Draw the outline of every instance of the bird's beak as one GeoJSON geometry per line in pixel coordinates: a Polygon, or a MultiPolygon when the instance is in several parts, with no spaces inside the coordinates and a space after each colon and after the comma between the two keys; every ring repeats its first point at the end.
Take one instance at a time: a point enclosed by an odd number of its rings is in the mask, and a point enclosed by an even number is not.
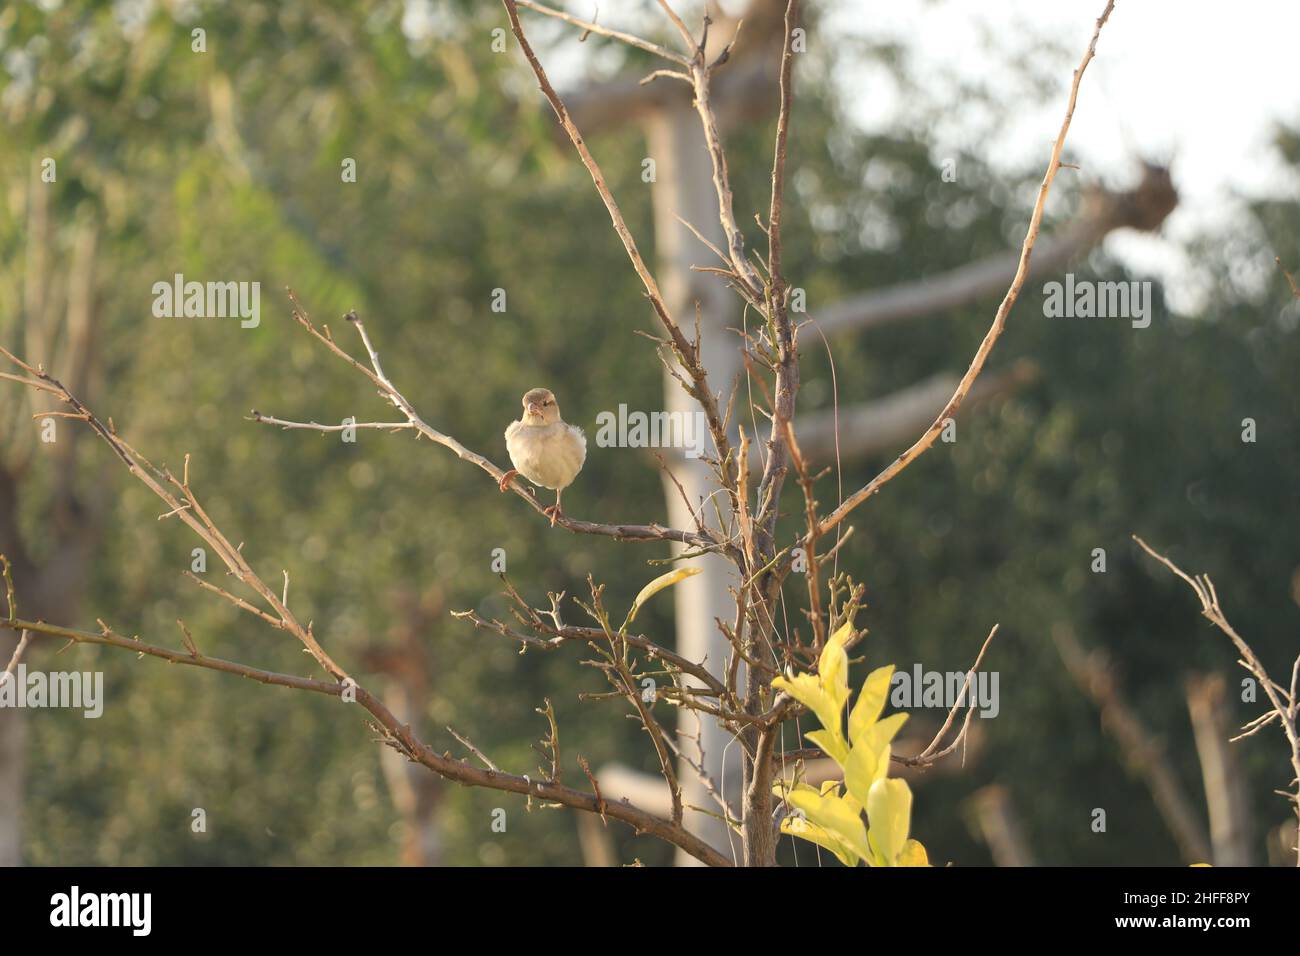
{"type": "Polygon", "coordinates": [[[529,403],[526,407],[527,412],[532,415],[541,415],[541,406],[535,403],[529,403]]]}

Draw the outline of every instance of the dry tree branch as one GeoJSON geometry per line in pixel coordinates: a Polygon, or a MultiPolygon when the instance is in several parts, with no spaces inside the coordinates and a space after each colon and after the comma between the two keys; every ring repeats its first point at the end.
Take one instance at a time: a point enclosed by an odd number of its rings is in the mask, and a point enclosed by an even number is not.
{"type": "MultiPolygon", "coordinates": [[[[666,0],[658,0],[659,5],[663,10],[670,21],[680,34],[687,49],[689,50],[696,47],[695,40],[689,29],[681,19],[674,11],[666,0]]],[[[702,51],[706,42],[709,21],[706,14],[704,32],[697,48],[702,51]]]]}
{"type": "MultiPolygon", "coordinates": [[[[1272,680],[1255,652],[1228,621],[1220,605],[1216,590],[1208,574],[1188,575],[1167,557],[1157,552],[1138,536],[1133,534],[1133,539],[1145,552],[1180,578],[1193,590],[1201,604],[1201,614],[1230,639],[1240,656],[1238,663],[1253,675],[1262,687],[1272,708],[1271,714],[1257,719],[1249,733],[1254,733],[1272,719],[1277,720],[1290,748],[1290,760],[1294,776],[1291,782],[1297,789],[1295,794],[1284,794],[1293,802],[1297,818],[1300,819],[1300,730],[1297,726],[1297,714],[1300,709],[1300,699],[1297,695],[1297,681],[1300,676],[1300,655],[1293,664],[1290,687],[1286,689],[1272,680]]],[[[1297,827],[1297,864],[1300,868],[1300,823],[1297,827]]]]}
{"type": "MultiPolygon", "coordinates": [[[[670,738],[642,697],[638,685],[621,652],[615,650],[611,655],[612,666],[606,669],[606,675],[614,686],[621,690],[636,710],[643,728],[650,737],[660,764],[660,771],[669,788],[671,796],[671,819],[674,824],[680,825],[683,817],[683,806],[681,786],[676,773],[669,746],[670,738]]],[[[621,643],[627,645],[616,633],[611,631],[609,637],[612,648],[621,643]]]]}
{"type": "Polygon", "coordinates": [[[1109,0],[1098,19],[1089,44],[1080,64],[1074,72],[1065,115],[1052,149],[1050,159],[1035,202],[1015,275],[987,333],[949,401],[922,436],[878,475],[849,497],[821,522],[818,532],[823,534],[841,522],[861,503],[876,493],[933,445],[944,426],[944,422],[955,414],[981,372],[988,357],[1003,331],[1010,312],[1017,299],[1028,274],[1033,250],[1040,228],[1046,202],[1057,171],[1062,167],[1061,156],[1074,112],[1083,75],[1094,56],[1101,31],[1114,8],[1114,0],[1109,0]]]}
{"type": "Polygon", "coordinates": [[[215,551],[233,576],[257,593],[275,617],[277,626],[294,634],[327,673],[340,682],[348,678],[347,673],[334,662],[316,640],[310,625],[304,627],[271,588],[253,571],[240,551],[216,527],[193,493],[188,480],[188,456],[183,480],[179,480],[166,468],[157,468],[90,412],[88,408],[58,381],[39,368],[32,367],[0,346],[0,353],[28,376],[24,384],[40,383],[55,388],[62,401],[72,407],[76,418],[81,420],[110,447],[131,473],[171,508],[171,513],[187,525],[215,551]]]}
{"type": "MultiPolygon", "coordinates": [[[[689,66],[695,94],[694,105],[700,117],[713,170],[713,181],[718,200],[719,221],[727,238],[728,262],[733,274],[751,298],[761,301],[765,285],[748,258],[743,234],[735,218],[733,206],[733,195],[726,158],[715,113],[712,106],[710,86],[712,67],[705,63],[702,46],[689,66]]],[[[785,128],[778,133],[782,138],[778,141],[783,155],[785,128]]],[[[778,191],[774,196],[774,201],[779,203],[782,194],[778,191]]],[[[785,45],[788,53],[790,45],[788,34],[785,45]]],[[[783,67],[783,73],[788,81],[787,67],[783,67]]],[[[782,95],[788,95],[788,85],[782,95]]]]}
{"type": "Polygon", "coordinates": [[[784,424],[788,449],[797,474],[798,482],[803,492],[808,530],[805,559],[807,563],[806,574],[809,605],[808,611],[813,633],[813,648],[818,651],[822,648],[826,635],[826,622],[822,615],[820,595],[820,559],[817,553],[818,539],[817,503],[814,490],[815,478],[809,471],[795,434],[794,424],[787,420],[784,424]]]}
{"type": "MultiPolygon", "coordinates": [[[[791,101],[792,59],[792,29],[797,16],[797,3],[791,0],[786,7],[781,72],[781,105],[774,150],[773,173],[769,233],[768,277],[765,282],[751,262],[735,215],[727,161],[711,99],[710,81],[714,70],[725,62],[730,45],[711,65],[706,58],[708,15],[688,69],[694,86],[694,106],[700,119],[718,203],[719,222],[725,235],[726,252],[707,244],[727,265],[718,271],[764,319],[766,344],[759,357],[775,374],[769,402],[771,424],[762,476],[758,484],[756,506],[751,512],[747,498],[747,460],[742,460],[732,508],[744,543],[743,561],[738,564],[744,584],[737,594],[737,617],[731,631],[719,624],[733,648],[726,681],[733,696],[740,696],[738,667],[742,658],[747,664],[743,699],[747,712],[760,715],[758,724],[746,727],[739,738],[744,753],[743,832],[746,860],[762,865],[774,863],[775,839],[772,823],[772,762],[782,711],[771,709],[771,680],[778,662],[773,637],[776,631],[775,612],[784,575],[778,567],[775,534],[781,488],[787,472],[787,424],[793,416],[799,373],[796,330],[789,321],[781,263],[780,229],[791,101]],[[752,613],[758,624],[754,629],[746,626],[752,613]]],[[[693,37],[665,0],[659,3],[690,47],[693,37]]],[[[746,458],[746,440],[742,430],[741,459],[746,458]]],[[[755,361],[746,348],[746,365],[755,361]]]]}
{"type": "Polygon", "coordinates": [[[683,817],[683,804],[680,783],[674,768],[669,746],[670,738],[643,699],[629,654],[629,644],[622,633],[613,629],[602,601],[604,585],[597,585],[593,576],[588,575],[588,585],[592,595],[590,605],[581,605],[599,624],[603,641],[591,641],[591,646],[602,660],[587,662],[601,670],[615,691],[616,696],[624,697],[631,703],[644,730],[650,737],[660,765],[660,772],[669,790],[671,820],[674,825],[680,825],[683,817]]]}
{"type": "Polygon", "coordinates": [[[604,27],[593,21],[589,21],[531,0],[516,0],[517,5],[538,13],[560,20],[583,29],[586,34],[595,34],[616,40],[686,67],[689,62],[686,57],[663,46],[651,42],[632,34],[604,27]]]}
{"type": "MultiPolygon", "coordinates": [[[[27,376],[4,376],[61,398],[171,510],[215,549],[232,574],[257,593],[265,608],[200,580],[204,587],[299,639],[337,683],[280,675],[201,655],[185,627],[185,652],[129,641],[103,626],[99,635],[17,620],[10,586],[10,618],[2,626],[117,647],[278,684],[342,696],[349,687],[383,730],[386,744],[447,778],[619,818],[713,865],[728,865],[723,855],[683,829],[681,793],[670,752],[681,755],[638,693],[632,647],[665,666],[676,687],[664,691],[664,701],[712,715],[736,732],[745,756],[743,827],[747,862],[773,862],[772,763],[781,723],[799,712],[791,698],[771,694],[778,647],[790,658],[792,645],[776,643],[776,615],[789,558],[773,542],[781,492],[791,455],[805,485],[810,550],[856,506],[932,444],[944,421],[965,398],[1001,332],[1026,276],[1050,186],[1057,172],[1082,77],[1114,2],[1108,3],[1072,84],[1069,106],[1033,211],[1014,280],[979,350],[944,411],[921,439],[888,469],[824,519],[818,519],[809,476],[791,424],[799,381],[797,329],[789,320],[782,264],[782,212],[792,98],[793,28],[798,16],[798,0],[787,1],[769,215],[767,262],[750,255],[735,215],[726,157],[711,99],[712,74],[727,61],[730,43],[712,63],[707,62],[708,16],[698,42],[666,0],[658,2],[686,45],[687,56],[528,0],[503,0],[511,28],[542,90],[590,175],[681,368],[670,372],[704,409],[717,450],[716,469],[729,496],[740,547],[727,535],[701,525],[697,532],[646,525],[603,525],[560,518],[568,530],[623,539],[671,541],[728,556],[742,571],[735,624],[727,634],[734,651],[724,684],[706,669],[642,638],[612,631],[600,606],[600,589],[591,581],[596,629],[563,625],[554,595],[550,612],[535,611],[510,588],[516,618],[537,637],[466,611],[459,615],[529,647],[548,649],[579,639],[596,649],[600,666],[621,695],[630,699],[654,745],[672,798],[671,820],[601,796],[560,784],[558,733],[549,704],[551,774],[540,781],[503,774],[469,741],[449,731],[488,766],[484,771],[433,751],[334,663],[288,608],[287,588],[277,597],[209,518],[190,488],[188,468],[182,481],[150,464],[53,379],[4,352],[27,376]],[[686,69],[652,72],[690,81],[708,152],[726,250],[714,248],[726,267],[719,270],[766,322],[761,334],[744,342],[745,362],[759,362],[775,376],[770,395],[761,376],[756,376],[767,397],[771,429],[754,508],[749,507],[747,439],[742,429],[739,457],[733,453],[727,431],[731,407],[723,415],[701,359],[699,327],[693,342],[673,317],[595,159],[524,34],[517,12],[520,6],[658,55],[686,69]],[[747,689],[739,692],[739,661],[747,662],[747,689]],[[688,687],[684,675],[701,681],[703,688],[688,687]]],[[[406,420],[333,426],[284,420],[253,412],[252,421],[287,428],[332,432],[351,427],[415,431],[500,480],[503,474],[493,463],[427,423],[386,375],[362,321],[348,313],[370,361],[368,366],[335,343],[327,326],[318,330],[290,292],[295,319],[319,342],[370,380],[406,420]]],[[[951,744],[938,750],[958,714],[955,707],[934,740],[910,765],[922,767],[950,753],[964,740],[970,713],[951,744]]],[[[814,553],[809,589],[816,644],[824,637],[814,553]]],[[[863,593],[850,585],[846,614],[850,619],[863,593]]],[[[538,500],[516,485],[514,491],[542,513],[538,500]]],[[[967,678],[967,687],[995,632],[994,627],[967,678]]],[[[836,616],[836,582],[831,582],[829,619],[836,616]]]]}
{"type": "Polygon", "coordinates": [[[780,100],[771,179],[771,196],[767,233],[769,240],[768,273],[773,282],[772,297],[778,300],[783,299],[784,291],[783,283],[781,234],[789,127],[792,107],[792,74],[793,54],[791,36],[799,14],[799,0],[789,0],[784,19],[784,43],[779,76],[780,100]]]}
{"type": "Polygon", "coordinates": [[[928,746],[918,755],[902,758],[899,762],[910,767],[928,767],[952,753],[965,741],[972,716],[975,711],[975,704],[972,698],[961,728],[951,742],[941,750],[936,749],[951,727],[962,705],[966,701],[970,684],[981,664],[985,654],[1000,626],[996,623],[990,631],[977,656],[976,660],[968,672],[956,700],[945,721],[928,746]]]}
{"type": "MultiPolygon", "coordinates": [[[[589,643],[604,638],[601,629],[569,625],[557,627],[538,620],[529,625],[539,632],[550,635],[549,640],[522,633],[495,619],[486,619],[473,610],[451,612],[453,616],[470,621],[475,627],[493,631],[519,643],[525,648],[535,648],[539,650],[551,650],[571,642],[589,643]]],[[[700,680],[711,694],[721,697],[726,697],[725,687],[705,668],[652,641],[643,635],[627,634],[623,636],[628,644],[645,652],[649,660],[659,660],[670,668],[700,680]]]]}
{"type": "Polygon", "coordinates": [[[324,433],[341,432],[350,429],[378,429],[388,431],[396,431],[416,428],[413,422],[357,422],[335,425],[327,425],[315,422],[300,422],[284,420],[261,413],[257,409],[253,409],[245,420],[278,426],[285,430],[298,429],[319,431],[324,433]]]}
{"type": "Polygon", "coordinates": [[[490,770],[499,772],[499,767],[492,761],[475,745],[467,738],[455,730],[450,726],[445,727],[449,733],[468,750],[478,758],[490,770]]]}
{"type": "Polygon", "coordinates": [[[12,624],[17,621],[18,610],[14,584],[10,564],[7,558],[0,554],[0,575],[5,583],[7,620],[12,624]]]}
{"type": "MultiPolygon", "coordinates": [[[[188,455],[182,479],[177,479],[165,468],[156,468],[99,419],[61,383],[0,347],[0,353],[23,372],[21,384],[56,393],[114,452],[133,475],[160,498],[220,556],[232,574],[265,601],[273,615],[248,604],[247,608],[297,638],[334,679],[333,683],[277,673],[200,654],[187,633],[186,650],[180,651],[122,637],[101,621],[100,634],[19,619],[7,558],[0,557],[8,604],[8,617],[0,620],[1,628],[128,650],[177,663],[230,673],[265,683],[337,696],[360,703],[376,720],[386,744],[446,778],[462,784],[522,794],[531,798],[610,816],[672,844],[709,865],[730,866],[730,860],[676,822],[665,820],[625,802],[611,804],[596,795],[565,786],[554,779],[539,780],[475,768],[433,750],[397,719],[381,699],[365,690],[331,659],[315,638],[310,624],[302,626],[283,601],[253,570],[241,553],[206,514],[189,484],[188,455]],[[187,499],[183,504],[168,486],[187,499]]],[[[375,359],[377,382],[383,377],[375,359]]]]}
{"type": "MultiPolygon", "coordinates": [[[[30,642],[32,634],[30,630],[24,629],[20,631],[20,637],[6,666],[0,673],[0,683],[11,678],[21,661],[23,655],[30,642]]],[[[0,561],[4,561],[7,569],[7,562],[1,554],[0,561]]]]}
{"type": "MultiPolygon", "coordinates": [[[[241,663],[208,656],[188,647],[183,651],[143,642],[138,639],[124,637],[101,622],[101,631],[97,633],[54,625],[41,621],[0,621],[0,627],[32,634],[58,638],[79,644],[91,644],[117,648],[165,660],[170,663],[189,665],[244,677],[261,683],[341,697],[346,684],[274,672],[241,663]]],[[[0,563],[4,563],[4,558],[0,555],[0,563]]]]}
{"type": "Polygon", "coordinates": [[[33,381],[24,377],[7,373],[0,373],[0,380],[6,380],[29,386],[34,389],[57,395],[59,394],[57,389],[42,382],[33,381]]]}
{"type": "MultiPolygon", "coordinates": [[[[782,269],[781,227],[788,137],[793,93],[793,33],[798,14],[798,0],[788,0],[785,14],[780,79],[780,104],[774,149],[768,231],[769,238],[768,283],[763,292],[767,308],[763,312],[770,324],[775,363],[771,427],[767,444],[769,452],[758,490],[759,511],[756,519],[765,554],[771,551],[779,512],[780,492],[785,479],[789,452],[786,441],[786,425],[793,417],[800,376],[796,329],[789,318],[785,279],[782,269]]],[[[697,106],[706,129],[706,140],[712,134],[716,139],[716,124],[706,101],[711,68],[697,73],[697,106]]],[[[767,608],[773,608],[783,575],[774,571],[762,585],[767,597],[767,608]]],[[[720,205],[730,206],[730,187],[725,188],[727,202],[723,202],[726,168],[719,143],[715,182],[720,172],[724,182],[718,185],[720,205]]],[[[732,256],[744,258],[743,238],[737,229],[732,235],[732,256]]]]}
{"type": "Polygon", "coordinates": [[[512,31],[537,79],[541,90],[577,151],[595,186],[619,238],[661,324],[667,332],[674,355],[690,377],[691,383],[687,390],[704,410],[721,466],[720,479],[724,487],[732,488],[730,443],[716,397],[709,386],[706,370],[700,360],[699,341],[691,342],[672,315],[653,275],[644,260],[599,165],[590,151],[564,103],[552,85],[524,32],[518,16],[518,0],[502,0],[509,19],[512,31]]]}
{"type": "MultiPolygon", "coordinates": [[[[712,778],[700,762],[692,758],[680,744],[670,738],[665,738],[665,742],[677,758],[688,767],[699,781],[710,798],[719,809],[724,822],[733,830],[739,830],[742,822],[732,816],[732,809],[719,791],[712,778]]],[[[688,738],[694,741],[699,750],[698,733],[688,738]]],[[[678,735],[683,735],[683,731],[677,730],[678,735]]],[[[703,812],[702,808],[692,807],[703,812]]]]}
{"type": "MultiPolygon", "coordinates": [[[[360,318],[352,311],[344,317],[357,330],[370,361],[368,368],[335,342],[327,327],[317,329],[291,290],[287,293],[294,307],[293,317],[319,342],[370,380],[384,397],[406,417],[406,423],[360,423],[354,426],[396,430],[411,428],[418,434],[450,450],[461,459],[477,466],[498,481],[506,473],[488,459],[469,449],[451,436],[435,429],[422,418],[411,403],[384,373],[378,355],[360,318]]],[[[606,524],[583,521],[560,515],[558,524],[575,533],[610,537],[620,540],[656,541],[675,541],[708,551],[725,551],[728,546],[723,538],[711,532],[701,533],[662,527],[658,525],[606,524]]],[[[263,415],[255,410],[248,419],[255,422],[291,428],[306,428],[325,432],[342,430],[343,426],[327,426],[310,423],[289,422],[263,415]]],[[[546,510],[536,496],[514,483],[512,489],[540,515],[546,510]]]]}
{"type": "Polygon", "coordinates": [[[731,866],[730,860],[685,830],[625,802],[609,803],[596,794],[577,790],[549,780],[533,780],[492,769],[477,769],[433,750],[414,736],[409,726],[400,723],[383,701],[357,684],[335,683],[273,672],[239,663],[159,646],[120,636],[106,627],[100,634],[38,622],[0,620],[0,628],[19,629],[81,643],[114,647],[180,664],[237,675],[265,684],[341,697],[350,687],[357,702],[376,719],[388,745],[453,782],[514,793],[612,817],[632,826],[639,833],[646,833],[669,842],[710,866],[731,866]]]}

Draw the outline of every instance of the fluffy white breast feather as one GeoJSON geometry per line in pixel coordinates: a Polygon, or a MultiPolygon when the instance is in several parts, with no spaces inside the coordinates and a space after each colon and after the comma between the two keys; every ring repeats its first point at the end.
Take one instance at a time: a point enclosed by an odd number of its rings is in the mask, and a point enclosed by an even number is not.
{"type": "Polygon", "coordinates": [[[560,490],[572,483],[584,464],[586,452],[586,440],[582,429],[561,421],[536,426],[522,421],[515,421],[506,429],[505,436],[507,449],[515,469],[533,484],[549,489],[560,490]]]}

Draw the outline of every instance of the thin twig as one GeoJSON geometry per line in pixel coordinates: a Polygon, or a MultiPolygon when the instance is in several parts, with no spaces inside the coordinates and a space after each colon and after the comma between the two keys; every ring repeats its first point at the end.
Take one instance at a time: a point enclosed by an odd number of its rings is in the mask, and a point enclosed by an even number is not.
{"type": "Polygon", "coordinates": [[[2,673],[6,677],[12,676],[15,670],[21,661],[23,655],[30,642],[32,636],[30,631],[23,629],[9,661],[2,673]]]}
{"type": "Polygon", "coordinates": [[[517,5],[538,13],[557,19],[581,28],[588,34],[595,34],[616,40],[684,66],[689,64],[688,58],[667,48],[631,34],[605,27],[593,21],[589,21],[531,0],[516,0],[517,5]]]}
{"type": "Polygon", "coordinates": [[[949,418],[953,417],[981,372],[990,353],[1002,334],[1010,312],[1028,275],[1033,248],[1037,240],[1047,199],[1057,172],[1061,166],[1061,156],[1074,112],[1083,75],[1094,56],[1101,31],[1114,8],[1114,0],[1108,0],[1102,15],[1098,18],[1091,40],[1079,66],[1074,72],[1065,117],[1052,149],[1050,159],[1035,202],[1014,278],[979,348],[948,402],[925,433],[909,448],[867,484],[851,495],[821,522],[819,531],[823,534],[844,520],[853,509],[877,492],[932,446],[949,418]]]}
{"type": "Polygon", "coordinates": [[[467,738],[458,732],[449,725],[445,728],[453,737],[480,760],[483,762],[488,769],[494,772],[500,772],[500,768],[491,760],[476,746],[467,738]]]}
{"type": "MultiPolygon", "coordinates": [[[[1190,576],[1167,557],[1157,552],[1136,534],[1132,538],[1146,553],[1188,584],[1200,601],[1202,615],[1229,638],[1241,656],[1238,662],[1253,675],[1264,690],[1290,747],[1290,760],[1297,790],[1295,794],[1286,794],[1293,801],[1296,814],[1300,820],[1300,730],[1297,726],[1297,712],[1300,708],[1295,692],[1296,675],[1300,673],[1300,656],[1293,665],[1291,690],[1284,689],[1270,678],[1265,667],[1253,650],[1229,622],[1220,605],[1216,589],[1208,575],[1190,576]]],[[[1300,823],[1297,827],[1297,864],[1300,868],[1300,823]]],[[[1248,736],[1268,722],[1257,717],[1254,729],[1242,736],[1248,736]]]]}

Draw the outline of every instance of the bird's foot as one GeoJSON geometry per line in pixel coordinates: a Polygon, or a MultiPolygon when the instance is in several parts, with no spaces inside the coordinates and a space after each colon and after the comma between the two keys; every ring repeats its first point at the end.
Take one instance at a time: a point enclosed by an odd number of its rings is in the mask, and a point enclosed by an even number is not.
{"type": "Polygon", "coordinates": [[[499,481],[499,489],[502,493],[506,492],[514,478],[518,475],[518,471],[512,468],[504,473],[499,481]]]}
{"type": "Polygon", "coordinates": [[[556,524],[558,519],[562,514],[562,513],[558,504],[556,505],[549,506],[542,510],[544,514],[550,516],[550,523],[553,528],[556,524]]]}

